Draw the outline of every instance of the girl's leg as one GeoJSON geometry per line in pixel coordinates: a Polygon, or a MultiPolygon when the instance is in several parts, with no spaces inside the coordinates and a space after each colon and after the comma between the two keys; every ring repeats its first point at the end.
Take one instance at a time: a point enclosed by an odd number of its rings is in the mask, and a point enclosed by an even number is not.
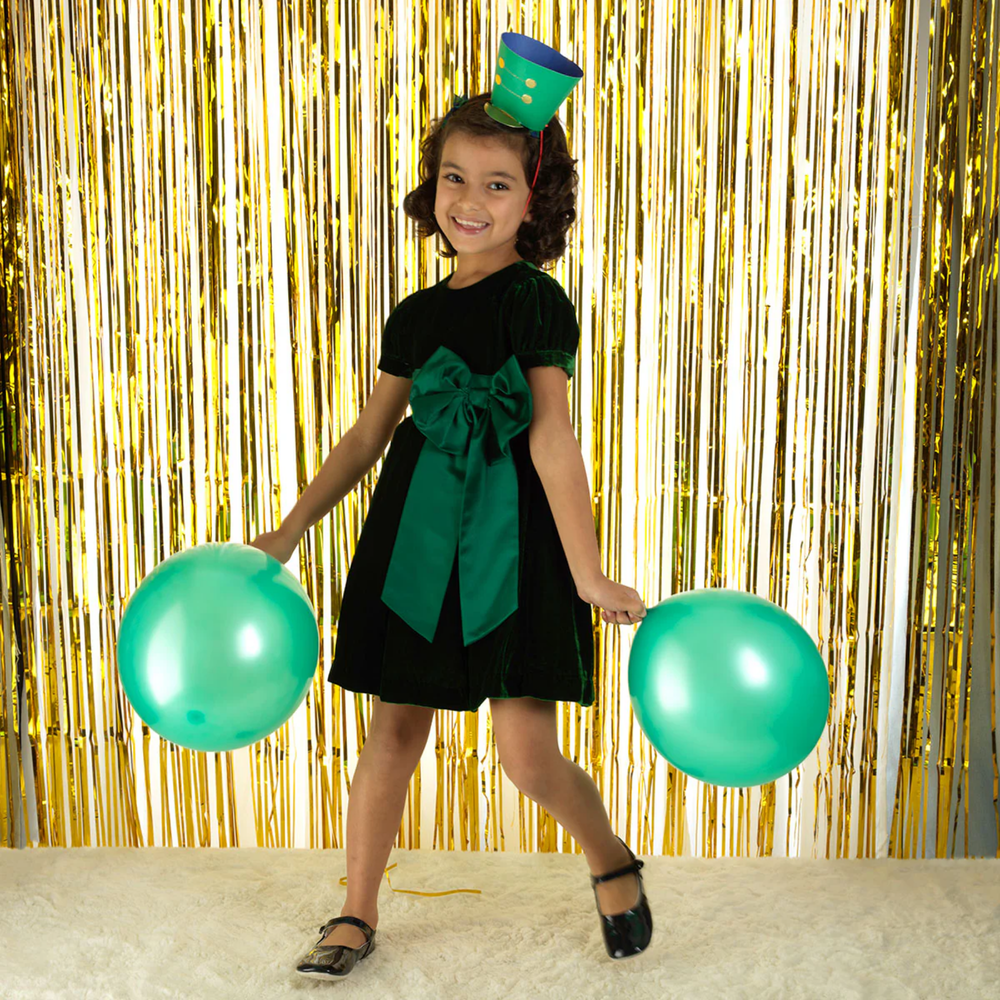
{"type": "MultiPolygon", "coordinates": [[[[378,922],[378,894],[387,860],[398,833],[410,780],[425,747],[435,709],[427,707],[387,703],[375,696],[372,724],[355,769],[348,801],[346,848],[347,874],[347,896],[340,914],[359,917],[374,929],[378,922]]],[[[334,926],[322,941],[323,945],[342,944],[360,948],[366,941],[361,929],[348,924],[334,926]]]]}
{"type": "MultiPolygon", "coordinates": [[[[556,703],[527,697],[507,699],[491,699],[491,711],[497,748],[504,771],[520,791],[540,805],[573,836],[583,849],[592,875],[604,874],[628,864],[632,857],[614,834],[600,793],[589,774],[564,756],[557,743],[556,703]]],[[[597,885],[597,898],[603,914],[621,913],[633,907],[639,899],[639,880],[632,874],[597,885]]]]}

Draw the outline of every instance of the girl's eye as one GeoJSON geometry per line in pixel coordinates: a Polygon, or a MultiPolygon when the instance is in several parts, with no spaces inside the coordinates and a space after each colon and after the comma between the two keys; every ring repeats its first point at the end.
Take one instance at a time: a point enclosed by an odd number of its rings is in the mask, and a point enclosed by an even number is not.
{"type": "MultiPolygon", "coordinates": [[[[457,178],[461,179],[458,174],[450,173],[443,176],[446,180],[450,180],[453,178],[457,178]]],[[[505,190],[509,189],[507,185],[502,182],[491,182],[491,184],[498,184],[505,190]]]]}

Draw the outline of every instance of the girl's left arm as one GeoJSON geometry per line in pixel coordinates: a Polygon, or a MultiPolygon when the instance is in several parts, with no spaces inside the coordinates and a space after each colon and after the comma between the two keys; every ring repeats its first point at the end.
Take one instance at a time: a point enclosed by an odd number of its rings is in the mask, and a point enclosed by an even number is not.
{"type": "Polygon", "coordinates": [[[546,494],[577,590],[591,588],[603,574],[595,527],[591,495],[585,466],[579,444],[571,427],[563,427],[529,439],[530,455],[546,494]]]}
{"type": "Polygon", "coordinates": [[[530,455],[547,497],[579,598],[602,609],[602,617],[605,622],[620,624],[634,623],[646,615],[646,608],[639,594],[633,589],[608,579],[603,572],[595,527],[590,488],[582,455],[570,418],[567,395],[568,376],[557,366],[535,366],[528,369],[527,377],[532,394],[532,418],[528,433],[530,455]]]}

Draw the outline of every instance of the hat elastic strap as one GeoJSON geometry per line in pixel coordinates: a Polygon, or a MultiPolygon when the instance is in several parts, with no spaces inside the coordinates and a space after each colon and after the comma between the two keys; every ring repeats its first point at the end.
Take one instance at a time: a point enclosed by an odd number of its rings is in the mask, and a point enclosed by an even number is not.
{"type": "Polygon", "coordinates": [[[523,220],[530,204],[530,202],[539,171],[542,155],[544,129],[540,131],[539,138],[539,151],[535,174],[529,193],[529,197],[526,202],[524,210],[522,214],[522,220],[523,220]]]}

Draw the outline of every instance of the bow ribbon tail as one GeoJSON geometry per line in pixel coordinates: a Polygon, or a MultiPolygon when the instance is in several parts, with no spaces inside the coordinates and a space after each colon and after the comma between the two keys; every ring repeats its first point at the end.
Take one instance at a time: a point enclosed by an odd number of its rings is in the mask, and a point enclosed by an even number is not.
{"type": "Polygon", "coordinates": [[[462,512],[464,457],[452,455],[435,447],[429,440],[425,440],[411,478],[381,596],[383,602],[428,642],[433,641],[458,544],[458,533],[462,512]]]}
{"type": "Polygon", "coordinates": [[[515,462],[509,454],[489,464],[484,439],[490,431],[489,423],[484,419],[478,426],[473,444],[469,451],[459,548],[459,581],[462,615],[463,641],[466,646],[484,637],[518,608],[518,483],[515,462]]]}

